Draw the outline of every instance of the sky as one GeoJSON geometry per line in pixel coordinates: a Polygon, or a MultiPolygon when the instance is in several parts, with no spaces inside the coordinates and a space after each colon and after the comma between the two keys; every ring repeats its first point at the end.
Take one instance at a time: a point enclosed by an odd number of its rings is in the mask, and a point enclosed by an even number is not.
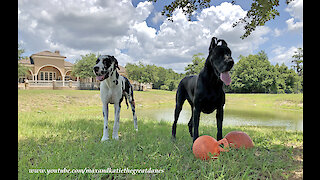
{"type": "Polygon", "coordinates": [[[136,63],[140,61],[146,64],[153,64],[167,68],[171,68],[178,73],[184,73],[184,68],[192,62],[192,55],[203,52],[205,59],[208,55],[208,50],[212,36],[225,40],[232,52],[233,59],[237,62],[240,55],[246,56],[250,54],[256,54],[263,49],[267,54],[271,64],[284,63],[291,68],[292,56],[298,47],[303,48],[303,0],[295,0],[287,5],[284,0],[280,0],[280,5],[276,8],[281,15],[266,23],[265,26],[259,27],[248,37],[243,40],[239,37],[244,34],[244,25],[240,25],[233,28],[232,24],[246,15],[252,1],[237,0],[233,6],[230,1],[222,0],[212,0],[211,7],[194,13],[191,21],[179,10],[175,10],[173,14],[173,23],[160,14],[164,5],[170,4],[173,0],[159,0],[155,3],[141,0],[55,0],[48,1],[35,0],[18,0],[18,43],[25,50],[24,57],[46,50],[53,52],[58,49],[61,55],[66,56],[66,61],[74,63],[84,55],[90,53],[108,54],[116,57],[120,65],[124,66],[128,63],[136,63]]]}

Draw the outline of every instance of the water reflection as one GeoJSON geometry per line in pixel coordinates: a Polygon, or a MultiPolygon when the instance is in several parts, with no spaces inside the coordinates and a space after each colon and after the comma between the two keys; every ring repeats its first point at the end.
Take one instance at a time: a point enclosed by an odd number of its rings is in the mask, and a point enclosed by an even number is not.
{"type": "MultiPolygon", "coordinates": [[[[302,113],[297,112],[279,111],[266,112],[244,111],[238,111],[225,109],[223,125],[228,126],[247,126],[245,125],[254,126],[266,126],[281,127],[287,130],[294,130],[303,131],[303,120],[302,113]]],[[[160,121],[164,121],[173,122],[174,112],[174,108],[157,108],[153,109],[141,109],[137,110],[137,115],[141,117],[146,117],[154,119],[160,121]]],[[[203,124],[211,124],[216,125],[216,116],[214,111],[212,114],[207,114],[201,113],[200,121],[200,125],[203,124]]],[[[191,111],[190,107],[184,107],[180,114],[178,122],[180,124],[186,124],[189,122],[191,115],[191,111]]]]}

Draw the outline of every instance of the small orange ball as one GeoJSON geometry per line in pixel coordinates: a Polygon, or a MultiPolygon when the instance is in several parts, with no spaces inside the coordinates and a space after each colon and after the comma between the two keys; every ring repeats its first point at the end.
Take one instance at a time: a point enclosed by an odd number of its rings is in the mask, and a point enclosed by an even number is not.
{"type": "Polygon", "coordinates": [[[233,132],[229,132],[224,138],[226,138],[231,147],[238,148],[245,147],[246,149],[254,146],[253,142],[249,136],[245,133],[241,131],[231,131],[233,132]]]}
{"type": "Polygon", "coordinates": [[[215,157],[219,155],[220,154],[220,150],[218,142],[212,137],[207,135],[203,135],[203,136],[198,137],[194,142],[192,147],[193,153],[197,159],[198,158],[203,160],[207,160],[211,157],[209,157],[209,153],[210,153],[215,157]]]}

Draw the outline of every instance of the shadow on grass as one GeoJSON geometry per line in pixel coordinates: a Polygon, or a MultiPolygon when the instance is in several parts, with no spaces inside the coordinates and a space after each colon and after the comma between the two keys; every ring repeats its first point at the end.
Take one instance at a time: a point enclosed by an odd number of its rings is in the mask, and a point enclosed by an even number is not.
{"type": "MultiPolygon", "coordinates": [[[[224,127],[223,136],[231,131],[241,130],[247,133],[255,143],[255,147],[248,150],[233,150],[221,154],[217,160],[204,162],[194,158],[191,150],[192,140],[189,134],[187,125],[178,124],[177,133],[177,138],[174,143],[171,139],[171,124],[166,122],[157,122],[146,119],[138,120],[139,132],[134,131],[132,119],[120,119],[119,141],[111,139],[105,143],[101,143],[103,120],[79,118],[74,120],[55,123],[51,122],[30,122],[29,128],[34,127],[34,133],[38,134],[37,129],[47,129],[45,133],[25,138],[19,141],[18,150],[18,164],[19,178],[29,179],[42,178],[58,179],[62,178],[97,179],[104,179],[149,178],[180,178],[193,179],[216,178],[233,179],[243,178],[264,179],[268,178],[283,179],[295,177],[295,173],[302,170],[302,160],[296,157],[302,157],[302,147],[296,144],[302,143],[302,133],[281,131],[275,129],[260,127],[224,127]],[[163,170],[163,173],[132,174],[117,173],[113,174],[97,173],[54,173],[50,174],[40,173],[29,173],[29,169],[59,169],[65,169],[120,169],[153,169],[163,170]]],[[[200,135],[207,134],[216,137],[216,126],[200,126],[200,135]]],[[[109,121],[109,137],[112,138],[113,121],[109,121]]]]}

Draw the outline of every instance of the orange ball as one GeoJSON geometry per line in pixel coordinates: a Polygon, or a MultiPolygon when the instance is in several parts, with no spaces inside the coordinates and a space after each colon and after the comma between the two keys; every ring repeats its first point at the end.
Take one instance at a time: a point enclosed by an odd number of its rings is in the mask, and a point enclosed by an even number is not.
{"type": "Polygon", "coordinates": [[[233,131],[231,132],[230,132],[223,138],[227,139],[227,140],[230,145],[230,147],[239,148],[241,147],[250,148],[254,146],[253,142],[249,136],[245,133],[241,131],[233,131]]]}
{"type": "Polygon", "coordinates": [[[218,142],[212,137],[207,135],[203,135],[203,136],[198,137],[194,142],[192,147],[193,153],[197,159],[198,158],[203,160],[207,160],[211,157],[209,157],[209,153],[210,153],[215,157],[219,155],[220,153],[220,148],[218,142]]]}

